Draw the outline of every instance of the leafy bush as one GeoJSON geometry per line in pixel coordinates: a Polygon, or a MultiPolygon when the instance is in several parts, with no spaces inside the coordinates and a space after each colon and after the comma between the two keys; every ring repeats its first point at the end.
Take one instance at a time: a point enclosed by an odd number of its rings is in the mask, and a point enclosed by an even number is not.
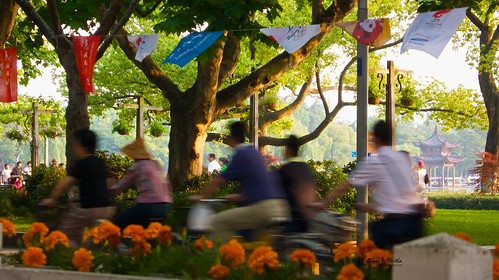
{"type": "Polygon", "coordinates": [[[110,154],[108,150],[101,151],[97,150],[96,152],[96,156],[104,160],[106,164],[109,176],[116,179],[120,179],[124,174],[129,167],[134,163],[133,159],[129,157],[114,153],[110,154]]]}
{"type": "Polygon", "coordinates": [[[428,197],[433,200],[437,209],[454,209],[477,210],[499,210],[499,195],[487,194],[482,193],[480,194],[454,193],[456,192],[429,192],[428,197]]]}

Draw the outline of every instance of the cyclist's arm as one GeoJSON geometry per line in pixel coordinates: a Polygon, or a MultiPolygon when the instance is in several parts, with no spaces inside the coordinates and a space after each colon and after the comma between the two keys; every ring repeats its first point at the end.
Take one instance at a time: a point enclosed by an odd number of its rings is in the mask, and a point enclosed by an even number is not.
{"type": "Polygon", "coordinates": [[[59,197],[68,187],[72,185],[76,182],[76,178],[72,176],[65,176],[54,188],[52,191],[50,196],[42,201],[42,204],[50,206],[50,205],[54,205],[56,201],[59,197]]]}

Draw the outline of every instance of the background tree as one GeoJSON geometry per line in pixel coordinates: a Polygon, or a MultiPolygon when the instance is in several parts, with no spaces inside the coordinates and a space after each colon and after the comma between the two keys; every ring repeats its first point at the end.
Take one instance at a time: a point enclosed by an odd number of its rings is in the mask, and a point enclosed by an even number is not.
{"type": "Polygon", "coordinates": [[[117,28],[109,33],[119,18],[117,27],[126,23],[139,1],[131,1],[126,12],[122,11],[124,4],[124,0],[98,1],[63,1],[49,0],[45,3],[37,1],[32,4],[29,0],[16,0],[26,16],[26,22],[21,26],[29,26],[45,37],[55,50],[57,57],[65,72],[68,91],[68,104],[66,108],[66,154],[68,161],[68,165],[72,165],[72,157],[73,132],[79,129],[89,127],[88,104],[88,95],[83,90],[78,73],[73,45],[70,37],[74,35],[88,34],[102,36],[102,43],[98,49],[97,59],[101,57],[111,42],[111,37],[105,40],[107,34],[113,35],[117,28]]]}
{"type": "Polygon", "coordinates": [[[15,21],[19,7],[15,1],[16,0],[0,0],[0,49],[4,46],[11,33],[14,26],[15,21]]]}
{"type": "Polygon", "coordinates": [[[446,9],[457,7],[469,7],[466,14],[467,20],[460,30],[464,36],[459,36],[459,40],[454,40],[458,47],[466,47],[468,52],[468,57],[470,64],[476,66],[478,73],[478,78],[481,92],[487,112],[488,120],[488,128],[487,139],[485,145],[485,151],[493,155],[498,155],[499,149],[499,92],[497,82],[497,76],[499,68],[497,63],[498,53],[499,26],[498,21],[499,2],[492,0],[453,0],[447,1],[425,0],[419,0],[420,7],[418,11],[425,12],[423,11],[446,9]],[[479,46],[474,45],[477,41],[479,46]]]}

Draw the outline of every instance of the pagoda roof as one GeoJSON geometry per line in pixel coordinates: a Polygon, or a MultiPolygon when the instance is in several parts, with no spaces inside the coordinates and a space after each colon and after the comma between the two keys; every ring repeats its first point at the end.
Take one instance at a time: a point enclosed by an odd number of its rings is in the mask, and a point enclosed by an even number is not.
{"type": "Polygon", "coordinates": [[[441,147],[454,148],[460,145],[460,143],[459,142],[455,142],[449,141],[444,138],[438,133],[438,128],[436,124],[434,132],[428,139],[417,142],[413,142],[414,145],[418,147],[441,147]]]}
{"type": "Polygon", "coordinates": [[[439,164],[443,162],[446,163],[458,163],[464,161],[466,157],[462,156],[463,157],[456,157],[448,155],[448,156],[437,155],[433,155],[427,156],[423,155],[418,157],[418,160],[422,160],[425,164],[426,165],[431,165],[431,163],[435,164],[439,164]]]}

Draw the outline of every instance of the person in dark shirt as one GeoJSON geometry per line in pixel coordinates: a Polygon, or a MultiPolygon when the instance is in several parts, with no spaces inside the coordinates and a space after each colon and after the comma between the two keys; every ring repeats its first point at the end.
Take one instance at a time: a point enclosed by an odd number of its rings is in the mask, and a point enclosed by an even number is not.
{"type": "Polygon", "coordinates": [[[291,209],[292,221],[286,224],[284,228],[284,233],[299,232],[306,232],[308,228],[308,221],[312,218],[314,211],[308,206],[316,200],[314,180],[313,174],[308,165],[298,158],[298,152],[300,145],[297,137],[293,135],[289,137],[285,150],[285,156],[287,163],[280,168],[278,172],[280,176],[283,187],[285,191],[288,202],[291,209]]]}
{"type": "Polygon", "coordinates": [[[228,196],[229,200],[242,203],[242,207],[235,208],[218,213],[212,219],[213,234],[209,237],[214,240],[219,239],[223,242],[228,240],[231,237],[232,231],[260,229],[266,227],[271,223],[273,218],[288,218],[290,215],[288,204],[285,199],[285,195],[279,183],[273,180],[271,176],[266,169],[263,158],[260,153],[250,145],[244,143],[246,132],[246,125],[242,122],[236,122],[231,125],[231,134],[227,139],[228,145],[235,149],[235,154],[229,164],[226,171],[222,172],[220,176],[215,177],[206,187],[201,195],[191,196],[191,201],[198,201],[210,195],[219,187],[228,181],[238,181],[240,193],[236,194],[232,194],[228,196]]]}
{"type": "Polygon", "coordinates": [[[66,234],[70,241],[70,245],[78,248],[81,244],[85,228],[94,224],[97,219],[112,219],[116,208],[112,206],[107,187],[107,170],[105,162],[94,155],[96,147],[96,135],[91,131],[87,129],[82,129],[75,132],[74,139],[75,137],[73,151],[78,160],[71,168],[68,173],[54,188],[49,198],[43,200],[42,204],[49,206],[55,205],[58,198],[66,189],[76,183],[78,184],[80,196],[81,207],[66,215],[63,219],[60,226],[60,230],[66,234]]]}

